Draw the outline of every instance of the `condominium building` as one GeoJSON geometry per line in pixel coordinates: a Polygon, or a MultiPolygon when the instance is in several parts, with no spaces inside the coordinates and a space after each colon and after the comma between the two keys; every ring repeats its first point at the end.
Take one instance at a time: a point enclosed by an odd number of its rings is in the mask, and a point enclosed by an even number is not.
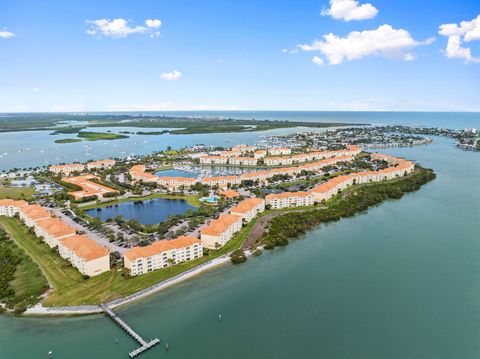
{"type": "Polygon", "coordinates": [[[264,160],[264,164],[267,166],[272,166],[287,165],[291,165],[292,163],[292,158],[290,157],[266,157],[264,160]]]}
{"type": "Polygon", "coordinates": [[[59,247],[59,252],[61,256],[67,260],[84,275],[89,276],[95,276],[110,270],[110,261],[108,249],[99,245],[95,241],[90,239],[85,235],[74,235],[60,240],[59,247]]]}
{"type": "Polygon", "coordinates": [[[37,237],[41,238],[52,248],[58,246],[61,240],[68,237],[76,235],[76,229],[68,225],[64,222],[57,218],[47,218],[42,220],[37,221],[34,226],[34,231],[37,237]]]}
{"type": "Polygon", "coordinates": [[[265,150],[256,150],[254,153],[254,158],[259,159],[266,157],[267,153],[267,151],[265,150]]]}
{"type": "Polygon", "coordinates": [[[308,153],[304,154],[300,154],[290,156],[292,163],[301,163],[316,160],[317,158],[314,153],[308,153]]]}
{"type": "Polygon", "coordinates": [[[228,190],[228,189],[219,192],[219,195],[224,197],[227,199],[231,199],[238,198],[240,195],[240,193],[234,190],[228,190]]]}
{"type": "Polygon", "coordinates": [[[33,227],[35,234],[44,241],[52,248],[58,246],[60,255],[70,261],[74,267],[78,269],[83,275],[93,276],[104,272],[110,270],[109,253],[108,249],[99,245],[94,241],[89,239],[86,235],[80,236],[76,235],[76,230],[57,218],[53,218],[42,206],[35,204],[30,206],[24,201],[0,200],[0,214],[11,217],[17,214],[27,227],[33,227]]]}
{"type": "Polygon", "coordinates": [[[203,156],[201,157],[200,158],[200,164],[215,164],[220,165],[229,163],[228,162],[228,157],[226,156],[203,156]]]}
{"type": "Polygon", "coordinates": [[[318,202],[329,199],[341,191],[352,185],[371,182],[376,182],[384,180],[390,180],[411,173],[414,169],[414,163],[410,161],[385,155],[374,155],[373,158],[379,159],[383,159],[393,166],[388,168],[377,171],[371,171],[359,172],[346,175],[338,176],[313,188],[310,192],[313,196],[315,201],[318,202]]]}
{"type": "Polygon", "coordinates": [[[310,192],[313,196],[316,202],[320,202],[323,200],[327,200],[334,196],[354,183],[352,175],[342,175],[336,177],[313,188],[310,192]]]}
{"type": "Polygon", "coordinates": [[[213,187],[214,186],[218,186],[218,187],[223,189],[228,187],[228,185],[233,185],[240,184],[241,180],[239,176],[219,176],[215,177],[208,177],[204,178],[201,180],[203,184],[213,187]]]}
{"type": "Polygon", "coordinates": [[[314,204],[314,199],[312,194],[307,192],[283,192],[285,193],[274,194],[270,194],[265,197],[266,204],[271,206],[271,208],[276,209],[286,208],[291,207],[310,206],[314,204]]]}
{"type": "Polygon", "coordinates": [[[49,171],[54,173],[57,174],[69,175],[74,172],[81,172],[85,170],[85,165],[81,164],[71,163],[73,164],[55,165],[49,166],[49,171]]]}
{"type": "Polygon", "coordinates": [[[243,181],[253,181],[266,182],[267,178],[271,177],[269,171],[256,171],[254,172],[250,172],[241,174],[240,176],[240,180],[243,181]]]}
{"type": "Polygon", "coordinates": [[[134,165],[129,171],[133,181],[153,182],[165,187],[171,191],[179,190],[181,186],[187,188],[197,182],[197,180],[193,178],[183,177],[166,177],[168,176],[161,177],[151,173],[145,172],[145,165],[134,165]]]}
{"type": "Polygon", "coordinates": [[[195,184],[197,180],[193,178],[183,177],[157,177],[156,182],[160,185],[167,187],[168,190],[172,191],[176,191],[183,187],[188,189],[191,185],[195,184]]]}
{"type": "Polygon", "coordinates": [[[4,199],[0,199],[0,216],[5,216],[12,217],[19,213],[20,208],[21,208],[28,205],[28,202],[21,200],[4,199]]]}
{"type": "Polygon", "coordinates": [[[260,198],[249,198],[242,201],[236,206],[231,209],[230,212],[233,215],[241,217],[244,223],[247,223],[254,219],[257,215],[265,210],[265,200],[260,198]]]}
{"type": "Polygon", "coordinates": [[[200,229],[201,239],[202,243],[205,248],[214,249],[218,249],[224,246],[242,227],[242,218],[238,216],[229,214],[222,214],[218,219],[214,219],[204,227],[200,229]]]}
{"type": "Polygon", "coordinates": [[[158,176],[155,175],[146,171],[145,165],[141,164],[137,165],[135,165],[130,168],[129,173],[131,177],[134,182],[138,181],[151,182],[156,182],[158,177],[158,176]]]}
{"type": "Polygon", "coordinates": [[[220,152],[220,156],[223,157],[228,157],[226,158],[233,157],[237,157],[242,155],[242,151],[238,150],[232,150],[228,151],[224,151],[220,152]]]}
{"type": "Polygon", "coordinates": [[[161,240],[144,247],[134,247],[125,252],[123,257],[125,268],[129,269],[131,275],[134,276],[150,272],[154,270],[163,268],[183,262],[199,258],[203,256],[203,249],[202,242],[198,239],[192,236],[182,236],[171,240],[161,240]]]}
{"type": "Polygon", "coordinates": [[[229,164],[234,165],[254,166],[257,164],[257,159],[253,157],[230,157],[228,161],[229,164]]]}
{"type": "Polygon", "coordinates": [[[116,161],[111,159],[108,159],[104,160],[94,161],[87,163],[87,168],[88,170],[101,169],[109,169],[115,166],[116,161]]]}
{"type": "Polygon", "coordinates": [[[94,180],[98,180],[98,177],[90,174],[86,175],[72,177],[66,177],[62,178],[62,181],[80,186],[82,190],[70,192],[67,192],[71,195],[77,200],[87,197],[93,196],[97,196],[99,198],[103,198],[104,195],[108,193],[118,193],[118,191],[98,183],[91,181],[94,180]]]}
{"type": "Polygon", "coordinates": [[[268,153],[273,156],[289,155],[291,154],[291,150],[290,148],[280,147],[274,147],[276,148],[272,148],[268,149],[268,153]]]}
{"type": "Polygon", "coordinates": [[[36,222],[47,218],[51,218],[51,214],[41,206],[37,204],[27,205],[20,208],[18,213],[20,218],[25,224],[25,225],[29,227],[33,227],[36,222]]]}
{"type": "Polygon", "coordinates": [[[256,146],[244,145],[240,144],[242,145],[233,146],[231,149],[232,151],[244,153],[252,152],[256,150],[256,146]]]}

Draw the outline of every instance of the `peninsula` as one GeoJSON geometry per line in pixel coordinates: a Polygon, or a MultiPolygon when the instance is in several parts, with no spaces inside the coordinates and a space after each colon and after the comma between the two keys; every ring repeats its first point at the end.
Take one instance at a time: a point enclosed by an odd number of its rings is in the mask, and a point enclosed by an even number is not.
{"type": "MultiPolygon", "coordinates": [[[[80,313],[101,311],[99,305],[106,304],[111,307],[127,303],[207,269],[226,262],[241,263],[251,254],[258,255],[277,246],[283,246],[316,226],[361,212],[388,199],[397,199],[407,192],[418,190],[422,185],[435,178],[434,173],[406,159],[365,151],[360,147],[347,142],[324,146],[314,141],[316,135],[310,134],[306,143],[287,141],[291,146],[277,146],[279,139],[274,137],[258,145],[240,145],[220,149],[199,146],[126,159],[115,159],[55,165],[27,173],[38,181],[52,184],[58,191],[27,200],[6,198],[0,200],[0,226],[4,228],[1,237],[6,246],[2,256],[11,263],[8,272],[1,275],[7,289],[0,299],[9,311],[42,314],[80,313]],[[31,285],[27,300],[14,283],[12,275],[27,265],[43,285],[31,285]],[[139,214],[145,206],[152,206],[153,213],[165,212],[164,219],[148,223],[139,214]],[[227,167],[220,173],[213,173],[218,165],[227,167]],[[163,171],[174,171],[173,175],[163,175],[163,171]],[[24,253],[20,262],[17,253],[24,253]],[[17,249],[11,251],[14,242],[17,249]]],[[[17,173],[5,173],[4,178],[15,178],[17,173]]]]}

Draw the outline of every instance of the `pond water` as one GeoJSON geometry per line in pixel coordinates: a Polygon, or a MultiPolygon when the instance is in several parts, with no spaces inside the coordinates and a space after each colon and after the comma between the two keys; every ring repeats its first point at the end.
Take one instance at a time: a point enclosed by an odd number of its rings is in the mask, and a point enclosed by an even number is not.
{"type": "Polygon", "coordinates": [[[87,214],[105,221],[109,218],[113,218],[118,215],[120,215],[125,219],[133,219],[143,224],[152,224],[159,223],[166,220],[169,215],[179,215],[183,214],[189,210],[194,210],[197,208],[189,204],[186,200],[156,198],[151,200],[139,201],[132,201],[120,203],[116,205],[94,209],[86,211],[87,214]]]}

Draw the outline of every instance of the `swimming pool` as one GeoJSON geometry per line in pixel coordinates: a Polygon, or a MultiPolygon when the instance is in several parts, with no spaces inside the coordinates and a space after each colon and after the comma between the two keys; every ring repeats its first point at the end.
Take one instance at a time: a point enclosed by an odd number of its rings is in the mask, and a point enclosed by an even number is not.
{"type": "Polygon", "coordinates": [[[214,195],[213,196],[205,197],[203,197],[199,199],[201,202],[214,203],[218,202],[218,198],[220,197],[214,195]]]}

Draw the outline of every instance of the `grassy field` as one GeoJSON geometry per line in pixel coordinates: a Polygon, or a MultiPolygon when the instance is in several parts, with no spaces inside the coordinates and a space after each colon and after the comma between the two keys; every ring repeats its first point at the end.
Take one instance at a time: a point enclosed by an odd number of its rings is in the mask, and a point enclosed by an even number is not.
{"type": "Polygon", "coordinates": [[[60,139],[53,141],[56,143],[62,144],[69,143],[81,142],[84,140],[80,139],[68,138],[66,139],[60,139]]]}
{"type": "Polygon", "coordinates": [[[78,133],[77,137],[86,139],[88,141],[109,140],[124,139],[130,137],[122,134],[109,133],[105,133],[91,132],[83,131],[78,133]]]}
{"type": "MultiPolygon", "coordinates": [[[[20,247],[16,244],[11,235],[4,231],[0,223],[0,247],[2,250],[2,257],[0,261],[6,267],[1,267],[2,271],[2,284],[8,283],[7,288],[13,290],[13,294],[4,297],[0,300],[5,303],[9,309],[16,309],[25,308],[38,302],[40,297],[48,288],[48,283],[46,279],[43,275],[38,265],[34,263],[27,253],[20,247]],[[16,263],[13,267],[14,272],[10,278],[10,270],[3,271],[3,269],[12,268],[12,263],[16,263]]],[[[6,287],[2,287],[2,293],[5,294],[6,287]]]]}
{"type": "Polygon", "coordinates": [[[17,200],[22,199],[26,200],[31,199],[35,191],[33,187],[8,187],[1,184],[0,185],[0,199],[15,199],[17,200]]]}
{"type": "MultiPolygon", "coordinates": [[[[14,218],[0,217],[0,224],[15,241],[40,267],[47,280],[54,288],[49,294],[48,298],[42,303],[46,306],[67,306],[89,304],[97,304],[131,294],[174,276],[207,261],[218,257],[240,246],[251,227],[249,224],[226,246],[219,251],[211,251],[209,255],[196,260],[153,272],[137,277],[128,278],[123,276],[124,270],[114,270],[86,280],[83,279],[82,275],[57,254],[28,231],[26,227],[18,220],[14,218]]],[[[26,284],[20,280],[15,285],[19,287],[26,284]]]]}
{"type": "Polygon", "coordinates": [[[197,207],[201,206],[198,196],[192,195],[180,195],[158,194],[152,194],[148,196],[124,198],[107,202],[85,206],[78,207],[85,211],[88,210],[117,204],[130,201],[143,201],[157,198],[170,199],[182,199],[187,201],[191,205],[197,207]]]}

